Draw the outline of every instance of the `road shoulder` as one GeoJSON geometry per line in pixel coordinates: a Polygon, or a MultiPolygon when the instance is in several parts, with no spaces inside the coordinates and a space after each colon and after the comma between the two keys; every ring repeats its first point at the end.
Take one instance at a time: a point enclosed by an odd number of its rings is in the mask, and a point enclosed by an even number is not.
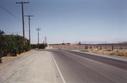
{"type": "Polygon", "coordinates": [[[8,65],[4,66],[4,69],[1,69],[0,72],[0,83],[60,83],[62,82],[58,82],[58,74],[55,66],[51,56],[52,56],[52,53],[51,53],[47,51],[41,51],[33,50],[27,53],[24,53],[24,55],[18,59],[13,60],[10,65],[8,65]]]}
{"type": "Polygon", "coordinates": [[[85,52],[78,50],[71,50],[71,51],[83,53],[92,55],[97,56],[108,58],[117,60],[122,61],[123,61],[127,62],[127,57],[122,56],[121,58],[121,56],[109,55],[100,54],[89,52],[85,52]]]}

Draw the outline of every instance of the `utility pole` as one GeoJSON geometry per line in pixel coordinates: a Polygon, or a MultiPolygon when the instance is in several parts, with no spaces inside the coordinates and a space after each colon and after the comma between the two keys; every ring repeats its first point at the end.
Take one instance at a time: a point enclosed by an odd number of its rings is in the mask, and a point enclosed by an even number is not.
{"type": "Polygon", "coordinates": [[[22,1],[20,2],[16,2],[16,4],[21,4],[22,14],[22,21],[23,33],[23,38],[25,38],[25,32],[24,19],[24,4],[28,4],[29,2],[22,1]]]}
{"type": "Polygon", "coordinates": [[[43,43],[47,44],[47,37],[45,36],[44,40],[45,42],[43,43]]]}
{"type": "Polygon", "coordinates": [[[31,17],[33,17],[33,15],[26,15],[24,16],[28,17],[28,21],[29,29],[29,45],[31,42],[31,17]]]}
{"type": "Polygon", "coordinates": [[[38,49],[39,47],[39,34],[40,28],[35,29],[37,30],[38,34],[37,33],[38,37],[38,49]]]}

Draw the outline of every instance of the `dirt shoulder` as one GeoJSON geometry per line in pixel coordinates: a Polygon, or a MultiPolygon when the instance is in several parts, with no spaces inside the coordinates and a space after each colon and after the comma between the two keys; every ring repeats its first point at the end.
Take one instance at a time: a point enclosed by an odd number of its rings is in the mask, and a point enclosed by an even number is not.
{"type": "Polygon", "coordinates": [[[5,57],[3,58],[3,62],[0,66],[0,83],[63,83],[59,81],[61,81],[61,79],[59,76],[59,73],[57,71],[56,66],[55,66],[53,61],[52,58],[52,53],[51,53],[47,51],[36,50],[32,50],[28,52],[27,52],[17,56],[18,57],[5,57]]]}

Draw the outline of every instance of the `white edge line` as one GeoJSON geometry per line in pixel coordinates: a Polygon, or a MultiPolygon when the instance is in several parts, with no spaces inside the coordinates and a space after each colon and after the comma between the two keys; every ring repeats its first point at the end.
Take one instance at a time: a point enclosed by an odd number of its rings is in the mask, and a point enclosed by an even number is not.
{"type": "Polygon", "coordinates": [[[59,68],[57,63],[56,62],[56,61],[53,56],[52,54],[52,58],[55,64],[60,76],[63,82],[63,83],[67,83],[66,82],[63,76],[61,70],[60,72],[60,68],[59,68]]]}

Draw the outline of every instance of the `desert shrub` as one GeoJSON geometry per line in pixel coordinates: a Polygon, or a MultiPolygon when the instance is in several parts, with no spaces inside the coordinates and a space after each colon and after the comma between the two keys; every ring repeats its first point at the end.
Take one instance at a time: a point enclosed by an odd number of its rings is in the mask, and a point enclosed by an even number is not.
{"type": "Polygon", "coordinates": [[[36,44],[33,44],[32,43],[31,48],[36,49],[34,48],[45,49],[47,46],[47,44],[38,44],[40,45],[36,44]]]}
{"type": "Polygon", "coordinates": [[[18,53],[19,54],[25,51],[28,51],[30,49],[30,45],[28,43],[29,41],[28,40],[23,38],[22,36],[16,35],[0,35],[0,51],[3,52],[1,56],[5,56],[9,53],[13,55],[17,54],[18,53]]]}

